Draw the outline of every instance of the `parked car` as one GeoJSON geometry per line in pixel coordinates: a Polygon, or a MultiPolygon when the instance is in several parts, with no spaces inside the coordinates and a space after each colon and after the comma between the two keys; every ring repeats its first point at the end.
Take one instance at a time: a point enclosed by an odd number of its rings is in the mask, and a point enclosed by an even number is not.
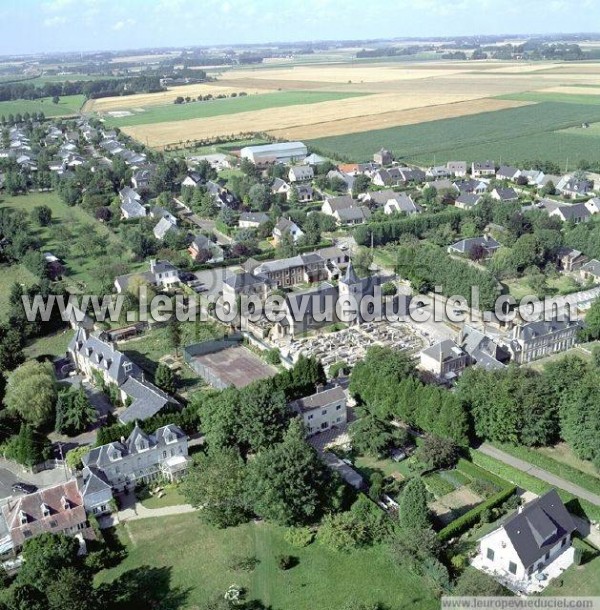
{"type": "Polygon", "coordinates": [[[30,494],[36,492],[38,488],[34,485],[22,482],[17,482],[12,485],[12,491],[16,493],[30,494]]]}

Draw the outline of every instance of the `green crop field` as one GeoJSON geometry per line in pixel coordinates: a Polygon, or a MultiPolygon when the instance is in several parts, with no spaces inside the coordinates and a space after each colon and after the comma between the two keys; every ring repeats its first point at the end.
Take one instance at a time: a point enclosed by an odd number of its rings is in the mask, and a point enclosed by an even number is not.
{"type": "Polygon", "coordinates": [[[202,102],[191,102],[183,104],[172,104],[148,108],[147,110],[124,117],[113,118],[108,115],[105,120],[107,124],[117,127],[176,121],[197,118],[204,118],[274,108],[298,105],[307,105],[320,102],[338,100],[365,95],[361,93],[345,92],[347,93],[312,91],[287,91],[222,99],[218,99],[202,102]]]}
{"type": "Polygon", "coordinates": [[[53,117],[74,115],[78,113],[85,100],[83,95],[61,96],[59,102],[55,105],[50,98],[43,98],[36,100],[24,100],[6,101],[0,102],[0,116],[8,117],[9,114],[23,114],[27,112],[32,113],[43,112],[46,117],[53,117]]]}
{"type": "Polygon", "coordinates": [[[570,167],[575,166],[579,159],[595,159],[600,153],[600,140],[589,135],[580,127],[583,122],[594,123],[600,121],[600,104],[591,102],[594,96],[574,96],[585,98],[587,103],[555,101],[545,101],[527,106],[367,132],[311,140],[307,143],[318,152],[353,161],[364,161],[370,159],[373,153],[382,147],[392,150],[397,158],[413,161],[424,165],[456,159],[471,161],[479,159],[493,159],[497,162],[518,162],[526,160],[543,159],[553,161],[565,166],[568,159],[570,167]]]}

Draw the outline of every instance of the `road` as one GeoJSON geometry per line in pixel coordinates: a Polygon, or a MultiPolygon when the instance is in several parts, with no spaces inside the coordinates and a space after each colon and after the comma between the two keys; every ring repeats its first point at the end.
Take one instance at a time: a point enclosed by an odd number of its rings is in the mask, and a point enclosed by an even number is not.
{"type": "Polygon", "coordinates": [[[485,442],[478,448],[481,452],[506,464],[522,471],[589,502],[596,506],[600,506],[600,496],[551,473],[513,456],[485,442]]]}
{"type": "Polygon", "coordinates": [[[67,475],[63,467],[55,468],[51,470],[45,470],[38,473],[33,473],[29,472],[14,462],[0,458],[0,500],[3,500],[13,495],[11,487],[16,481],[29,483],[41,488],[66,482],[67,475]]]}

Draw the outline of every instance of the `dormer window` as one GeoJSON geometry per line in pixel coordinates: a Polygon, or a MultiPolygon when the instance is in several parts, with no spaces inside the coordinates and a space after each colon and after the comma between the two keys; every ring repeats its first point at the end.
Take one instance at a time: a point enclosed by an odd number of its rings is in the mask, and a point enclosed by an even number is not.
{"type": "Polygon", "coordinates": [[[130,362],[125,362],[123,365],[123,371],[127,374],[129,374],[131,372],[132,368],[132,363],[130,362]]]}
{"type": "Polygon", "coordinates": [[[42,503],[41,506],[41,512],[43,517],[47,517],[50,516],[51,513],[50,508],[46,503],[42,503]]]}
{"type": "Polygon", "coordinates": [[[118,450],[114,449],[110,452],[109,457],[111,461],[115,461],[121,459],[121,454],[118,450]]]}
{"type": "Polygon", "coordinates": [[[165,437],[167,445],[168,444],[170,444],[176,442],[177,438],[173,433],[168,433],[165,437]]]}
{"type": "Polygon", "coordinates": [[[27,515],[24,511],[20,511],[19,514],[20,525],[24,525],[28,523],[28,519],[27,515]]]}
{"type": "Polygon", "coordinates": [[[65,497],[67,496],[62,496],[61,501],[61,503],[63,510],[67,510],[71,508],[70,501],[65,497]]]}

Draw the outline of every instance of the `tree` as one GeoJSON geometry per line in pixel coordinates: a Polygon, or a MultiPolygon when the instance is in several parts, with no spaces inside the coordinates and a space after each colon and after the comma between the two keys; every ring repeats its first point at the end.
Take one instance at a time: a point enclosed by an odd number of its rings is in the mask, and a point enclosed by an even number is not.
{"type": "Polygon", "coordinates": [[[354,266],[356,270],[359,275],[364,276],[369,275],[370,271],[370,267],[373,262],[373,252],[369,249],[361,246],[355,254],[352,261],[354,266]]]}
{"type": "Polygon", "coordinates": [[[484,596],[489,596],[493,597],[498,596],[506,596],[513,595],[492,577],[472,567],[468,567],[457,579],[452,593],[456,596],[484,596]]]}
{"type": "Polygon", "coordinates": [[[181,326],[177,318],[173,316],[169,322],[168,329],[168,334],[170,347],[174,349],[177,355],[180,347],[182,343],[182,333],[181,326]]]}
{"type": "Polygon", "coordinates": [[[41,363],[36,361],[28,361],[19,367],[9,376],[4,401],[7,408],[35,427],[39,427],[51,421],[57,398],[57,391],[56,382],[52,365],[48,362],[41,363]]]}
{"type": "Polygon", "coordinates": [[[353,449],[360,453],[376,457],[382,457],[388,454],[393,442],[393,437],[388,424],[374,416],[367,410],[363,408],[357,412],[357,420],[350,424],[349,431],[353,449]]]}
{"type": "Polygon", "coordinates": [[[236,450],[232,448],[210,448],[206,454],[201,454],[196,458],[196,463],[186,476],[181,486],[183,494],[189,503],[202,509],[199,513],[200,518],[210,524],[221,528],[235,526],[247,521],[251,514],[245,499],[246,466],[236,450]]]}
{"type": "Polygon", "coordinates": [[[400,525],[406,532],[410,532],[424,530],[430,528],[429,510],[427,503],[427,491],[424,483],[421,477],[416,477],[409,480],[404,487],[400,500],[399,513],[399,521],[400,525]]]}
{"type": "Polygon", "coordinates": [[[555,195],[556,193],[556,189],[555,185],[552,181],[548,181],[542,188],[540,192],[542,196],[547,197],[545,196],[555,195]]]}
{"type": "Polygon", "coordinates": [[[36,222],[41,226],[47,226],[51,224],[52,220],[52,212],[51,208],[46,205],[41,205],[35,207],[32,211],[31,215],[35,222],[36,222]]]}
{"type": "Polygon", "coordinates": [[[55,429],[57,433],[73,436],[84,432],[90,425],[96,421],[97,415],[96,411],[90,402],[83,388],[76,389],[70,388],[59,393],[56,405],[56,410],[55,429]]]}
{"type": "Polygon", "coordinates": [[[277,246],[276,251],[276,256],[279,258],[288,258],[293,257],[296,253],[296,245],[292,236],[289,232],[285,232],[282,237],[277,246]]]}
{"type": "Polygon", "coordinates": [[[298,420],[292,420],[283,441],[260,452],[248,465],[248,497],[255,512],[262,517],[283,525],[309,524],[320,518],[328,504],[328,493],[330,485],[330,476],[316,452],[304,439],[305,432],[302,423],[298,420]]]}
{"type": "Polygon", "coordinates": [[[58,95],[54,95],[52,98],[52,103],[54,104],[58,104],[60,100],[59,96],[58,95]]]}
{"type": "Polygon", "coordinates": [[[168,394],[175,394],[176,390],[176,383],[175,376],[171,368],[163,363],[159,363],[155,373],[155,382],[157,386],[168,394]]]}
{"type": "Polygon", "coordinates": [[[586,342],[600,339],[600,299],[596,299],[592,304],[586,314],[584,326],[579,333],[579,339],[586,342]]]}
{"type": "Polygon", "coordinates": [[[370,178],[364,174],[360,174],[356,176],[352,187],[352,193],[353,197],[357,197],[359,194],[366,193],[371,183],[370,178]]]}
{"type": "Polygon", "coordinates": [[[90,447],[86,445],[83,445],[70,450],[66,453],[65,459],[66,463],[69,468],[74,469],[81,470],[83,467],[82,458],[90,452],[90,447]]]}
{"type": "Polygon", "coordinates": [[[430,469],[450,468],[455,465],[458,458],[458,448],[451,440],[432,435],[426,435],[423,442],[417,449],[415,454],[417,461],[423,464],[430,469]]]}

